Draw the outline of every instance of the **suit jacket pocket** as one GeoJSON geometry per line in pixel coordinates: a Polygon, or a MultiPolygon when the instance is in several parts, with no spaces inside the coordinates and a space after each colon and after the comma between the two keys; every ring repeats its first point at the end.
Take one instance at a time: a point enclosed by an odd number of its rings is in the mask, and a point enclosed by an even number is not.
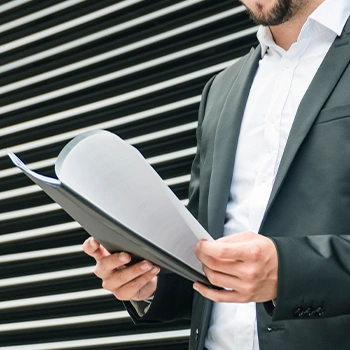
{"type": "Polygon", "coordinates": [[[350,117],[350,104],[345,104],[347,105],[342,105],[334,107],[326,108],[322,110],[321,111],[315,122],[315,124],[320,124],[336,120],[350,117]]]}

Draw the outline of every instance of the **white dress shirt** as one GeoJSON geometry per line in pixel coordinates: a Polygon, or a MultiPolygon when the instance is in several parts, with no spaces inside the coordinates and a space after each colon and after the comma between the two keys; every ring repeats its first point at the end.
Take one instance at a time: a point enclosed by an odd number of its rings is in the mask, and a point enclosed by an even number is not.
{"type": "MultiPolygon", "coordinates": [[[[250,91],[240,131],[229,201],[227,207],[224,236],[244,231],[258,232],[267,204],[286,143],[299,105],[319,67],[336,36],[340,34],[350,14],[350,0],[326,0],[312,13],[304,25],[296,42],[286,51],[274,43],[270,30],[264,26],[260,28],[257,35],[262,49],[262,57],[250,91]]],[[[208,334],[205,345],[209,350],[259,350],[256,322],[256,312],[255,303],[238,304],[234,303],[214,303],[208,334]]]]}

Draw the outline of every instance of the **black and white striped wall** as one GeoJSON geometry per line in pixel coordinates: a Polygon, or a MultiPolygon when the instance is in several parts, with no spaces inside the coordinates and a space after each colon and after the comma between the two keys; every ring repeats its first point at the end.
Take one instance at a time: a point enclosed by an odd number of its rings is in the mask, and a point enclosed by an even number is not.
{"type": "Polygon", "coordinates": [[[9,148],[19,155],[33,170],[54,177],[53,165],[60,150],[74,136],[91,129],[106,129],[116,133],[138,148],[180,199],[186,203],[190,168],[196,149],[195,131],[198,106],[202,89],[209,78],[232,63],[256,44],[256,27],[250,21],[238,1],[230,0],[65,0],[14,0],[0,2],[0,350],[82,349],[86,350],[109,349],[187,349],[189,322],[183,321],[160,325],[134,326],[119,301],[101,288],[101,282],[92,273],[94,262],[82,252],[81,245],[88,235],[43,193],[12,166],[3,149],[9,148]]]}

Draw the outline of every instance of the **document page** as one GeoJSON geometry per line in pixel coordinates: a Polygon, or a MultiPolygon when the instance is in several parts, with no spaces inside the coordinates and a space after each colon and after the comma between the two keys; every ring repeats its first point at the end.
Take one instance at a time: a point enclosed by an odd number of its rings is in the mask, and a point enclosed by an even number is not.
{"type": "Polygon", "coordinates": [[[211,237],[184,206],[137,150],[114,134],[106,131],[92,131],[75,138],[64,147],[56,162],[56,173],[62,185],[79,194],[108,215],[115,218],[125,226],[202,274],[202,268],[194,253],[194,248],[199,239],[213,240],[211,237]]]}
{"type": "Polygon", "coordinates": [[[54,186],[58,186],[60,185],[60,181],[54,178],[49,177],[36,173],[28,168],[21,160],[21,159],[16,156],[13,152],[8,149],[6,151],[8,155],[14,164],[21,170],[29,175],[33,176],[39,180],[46,183],[54,186]]]}

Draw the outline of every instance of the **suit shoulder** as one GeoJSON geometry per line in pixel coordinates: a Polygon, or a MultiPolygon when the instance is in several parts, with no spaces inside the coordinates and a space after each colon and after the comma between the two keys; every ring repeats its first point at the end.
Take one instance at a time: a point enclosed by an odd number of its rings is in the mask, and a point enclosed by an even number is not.
{"type": "Polygon", "coordinates": [[[221,102],[224,103],[226,97],[246,62],[249,57],[253,55],[256,56],[254,52],[255,50],[259,50],[259,48],[252,49],[249,53],[236,60],[234,63],[219,73],[210,80],[206,86],[203,92],[203,97],[205,101],[204,105],[206,106],[212,104],[216,105],[221,102]]]}
{"type": "Polygon", "coordinates": [[[219,73],[218,73],[213,82],[213,88],[217,85],[222,86],[226,86],[227,84],[231,85],[238,75],[247,59],[252,53],[252,51],[257,50],[253,48],[250,52],[243,56],[239,58],[231,65],[219,73]]]}

